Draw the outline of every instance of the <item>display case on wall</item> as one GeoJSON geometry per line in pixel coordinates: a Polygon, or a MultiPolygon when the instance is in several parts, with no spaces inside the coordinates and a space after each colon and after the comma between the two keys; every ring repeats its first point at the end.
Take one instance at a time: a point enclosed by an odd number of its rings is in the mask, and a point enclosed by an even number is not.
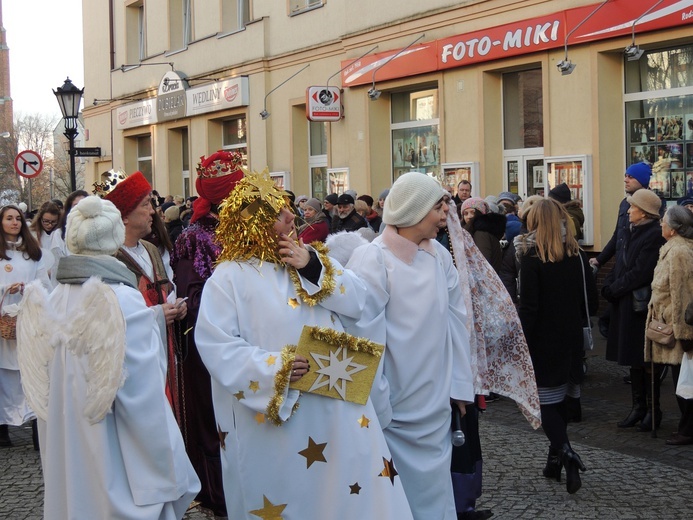
{"type": "Polygon", "coordinates": [[[582,208],[585,219],[583,227],[583,238],[579,243],[583,245],[594,245],[593,183],[592,178],[592,164],[590,155],[575,155],[569,156],[546,157],[544,161],[546,174],[543,181],[545,193],[564,182],[570,190],[572,201],[578,201],[582,208]]]}
{"type": "Polygon", "coordinates": [[[453,193],[456,193],[457,186],[462,180],[466,180],[470,182],[472,186],[472,196],[479,196],[480,190],[480,170],[478,162],[459,162],[455,163],[444,163],[441,165],[443,178],[439,179],[446,189],[451,187],[453,193]]]}
{"type": "Polygon", "coordinates": [[[327,194],[334,193],[340,195],[349,189],[349,168],[327,168],[328,182],[328,187],[327,194]]]}
{"type": "Polygon", "coordinates": [[[288,190],[290,189],[289,180],[289,173],[284,171],[282,172],[270,172],[270,178],[274,181],[276,186],[281,189],[288,190]]]}

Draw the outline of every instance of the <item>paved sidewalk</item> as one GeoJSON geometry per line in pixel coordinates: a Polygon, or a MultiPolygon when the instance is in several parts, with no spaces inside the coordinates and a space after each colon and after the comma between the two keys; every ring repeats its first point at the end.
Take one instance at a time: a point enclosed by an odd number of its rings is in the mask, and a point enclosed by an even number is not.
{"type": "MultiPolygon", "coordinates": [[[[599,337],[596,349],[587,360],[588,371],[583,391],[583,423],[569,425],[569,435],[574,448],[581,456],[589,471],[582,474],[583,487],[576,495],[567,495],[564,483],[547,480],[541,474],[549,445],[542,431],[533,431],[511,400],[504,399],[488,404],[488,410],[481,418],[481,432],[484,457],[484,493],[478,504],[479,509],[492,509],[495,514],[494,519],[648,519],[686,520],[692,517],[693,446],[673,447],[665,445],[665,440],[676,427],[678,416],[671,379],[667,379],[662,387],[663,424],[658,438],[654,439],[647,433],[619,429],[614,425],[630,410],[630,387],[621,380],[627,369],[603,360],[603,342],[599,337]]],[[[9,429],[15,448],[0,448],[0,519],[41,519],[43,487],[38,453],[34,451],[31,442],[31,428],[27,427],[9,429]]],[[[189,520],[212,519],[204,512],[196,508],[185,516],[189,520]]]]}

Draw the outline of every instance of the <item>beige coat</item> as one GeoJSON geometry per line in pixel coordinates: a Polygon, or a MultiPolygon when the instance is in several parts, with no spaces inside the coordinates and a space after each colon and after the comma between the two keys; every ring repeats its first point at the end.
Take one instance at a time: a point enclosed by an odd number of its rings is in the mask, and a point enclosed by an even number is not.
{"type": "Polygon", "coordinates": [[[693,297],[693,239],[687,239],[677,235],[667,242],[661,249],[652,284],[652,296],[648,307],[647,324],[655,317],[659,320],[672,325],[676,340],[674,348],[667,348],[646,338],[645,343],[645,360],[650,361],[650,350],[652,350],[652,359],[657,363],[677,365],[681,363],[683,352],[679,339],[693,339],[693,327],[685,323],[684,314],[686,307],[693,297]]]}

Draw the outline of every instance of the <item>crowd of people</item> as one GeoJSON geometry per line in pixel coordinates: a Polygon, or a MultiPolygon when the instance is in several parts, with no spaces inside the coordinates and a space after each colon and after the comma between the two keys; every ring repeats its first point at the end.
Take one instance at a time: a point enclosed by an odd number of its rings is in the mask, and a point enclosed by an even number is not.
{"type": "MultiPolygon", "coordinates": [[[[587,466],[569,443],[567,423],[582,420],[580,401],[586,331],[598,310],[595,270],[616,259],[600,290],[610,306],[599,319],[607,340],[607,359],[629,367],[633,404],[619,427],[651,431],[661,424],[659,377],[665,365],[672,365],[675,385],[693,350],[693,198],[668,208],[648,186],[652,170],[642,162],[625,171],[625,192],[613,237],[599,255],[590,259],[580,247],[584,214],[565,183],[524,201],[510,191],[481,199],[467,180],[447,191],[434,177],[412,171],[401,176],[376,199],[350,190],[319,200],[278,188],[268,174],[245,171],[240,154],[219,150],[197,166],[196,197],[159,197],[142,173],[108,172],[108,182],[94,184],[94,194],[79,190],[63,201],[47,201],[33,216],[12,203],[1,208],[0,446],[12,447],[8,427],[31,422],[43,469],[45,518],[182,518],[193,500],[220,518],[298,518],[486,519],[494,513],[477,509],[483,473],[479,415],[497,395],[513,399],[533,428],[542,427],[549,444],[543,477],[561,482],[564,468],[566,492],[577,493],[587,466]]],[[[681,412],[679,430],[666,441],[670,445],[693,444],[693,399],[676,396],[681,412]]]]}

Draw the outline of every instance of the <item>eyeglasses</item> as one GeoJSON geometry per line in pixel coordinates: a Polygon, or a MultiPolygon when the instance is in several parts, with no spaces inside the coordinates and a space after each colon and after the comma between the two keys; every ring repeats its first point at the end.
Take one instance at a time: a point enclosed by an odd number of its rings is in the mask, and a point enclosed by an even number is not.
{"type": "Polygon", "coordinates": [[[41,219],[41,223],[46,226],[53,226],[57,225],[58,221],[57,220],[53,220],[41,219]]]}

